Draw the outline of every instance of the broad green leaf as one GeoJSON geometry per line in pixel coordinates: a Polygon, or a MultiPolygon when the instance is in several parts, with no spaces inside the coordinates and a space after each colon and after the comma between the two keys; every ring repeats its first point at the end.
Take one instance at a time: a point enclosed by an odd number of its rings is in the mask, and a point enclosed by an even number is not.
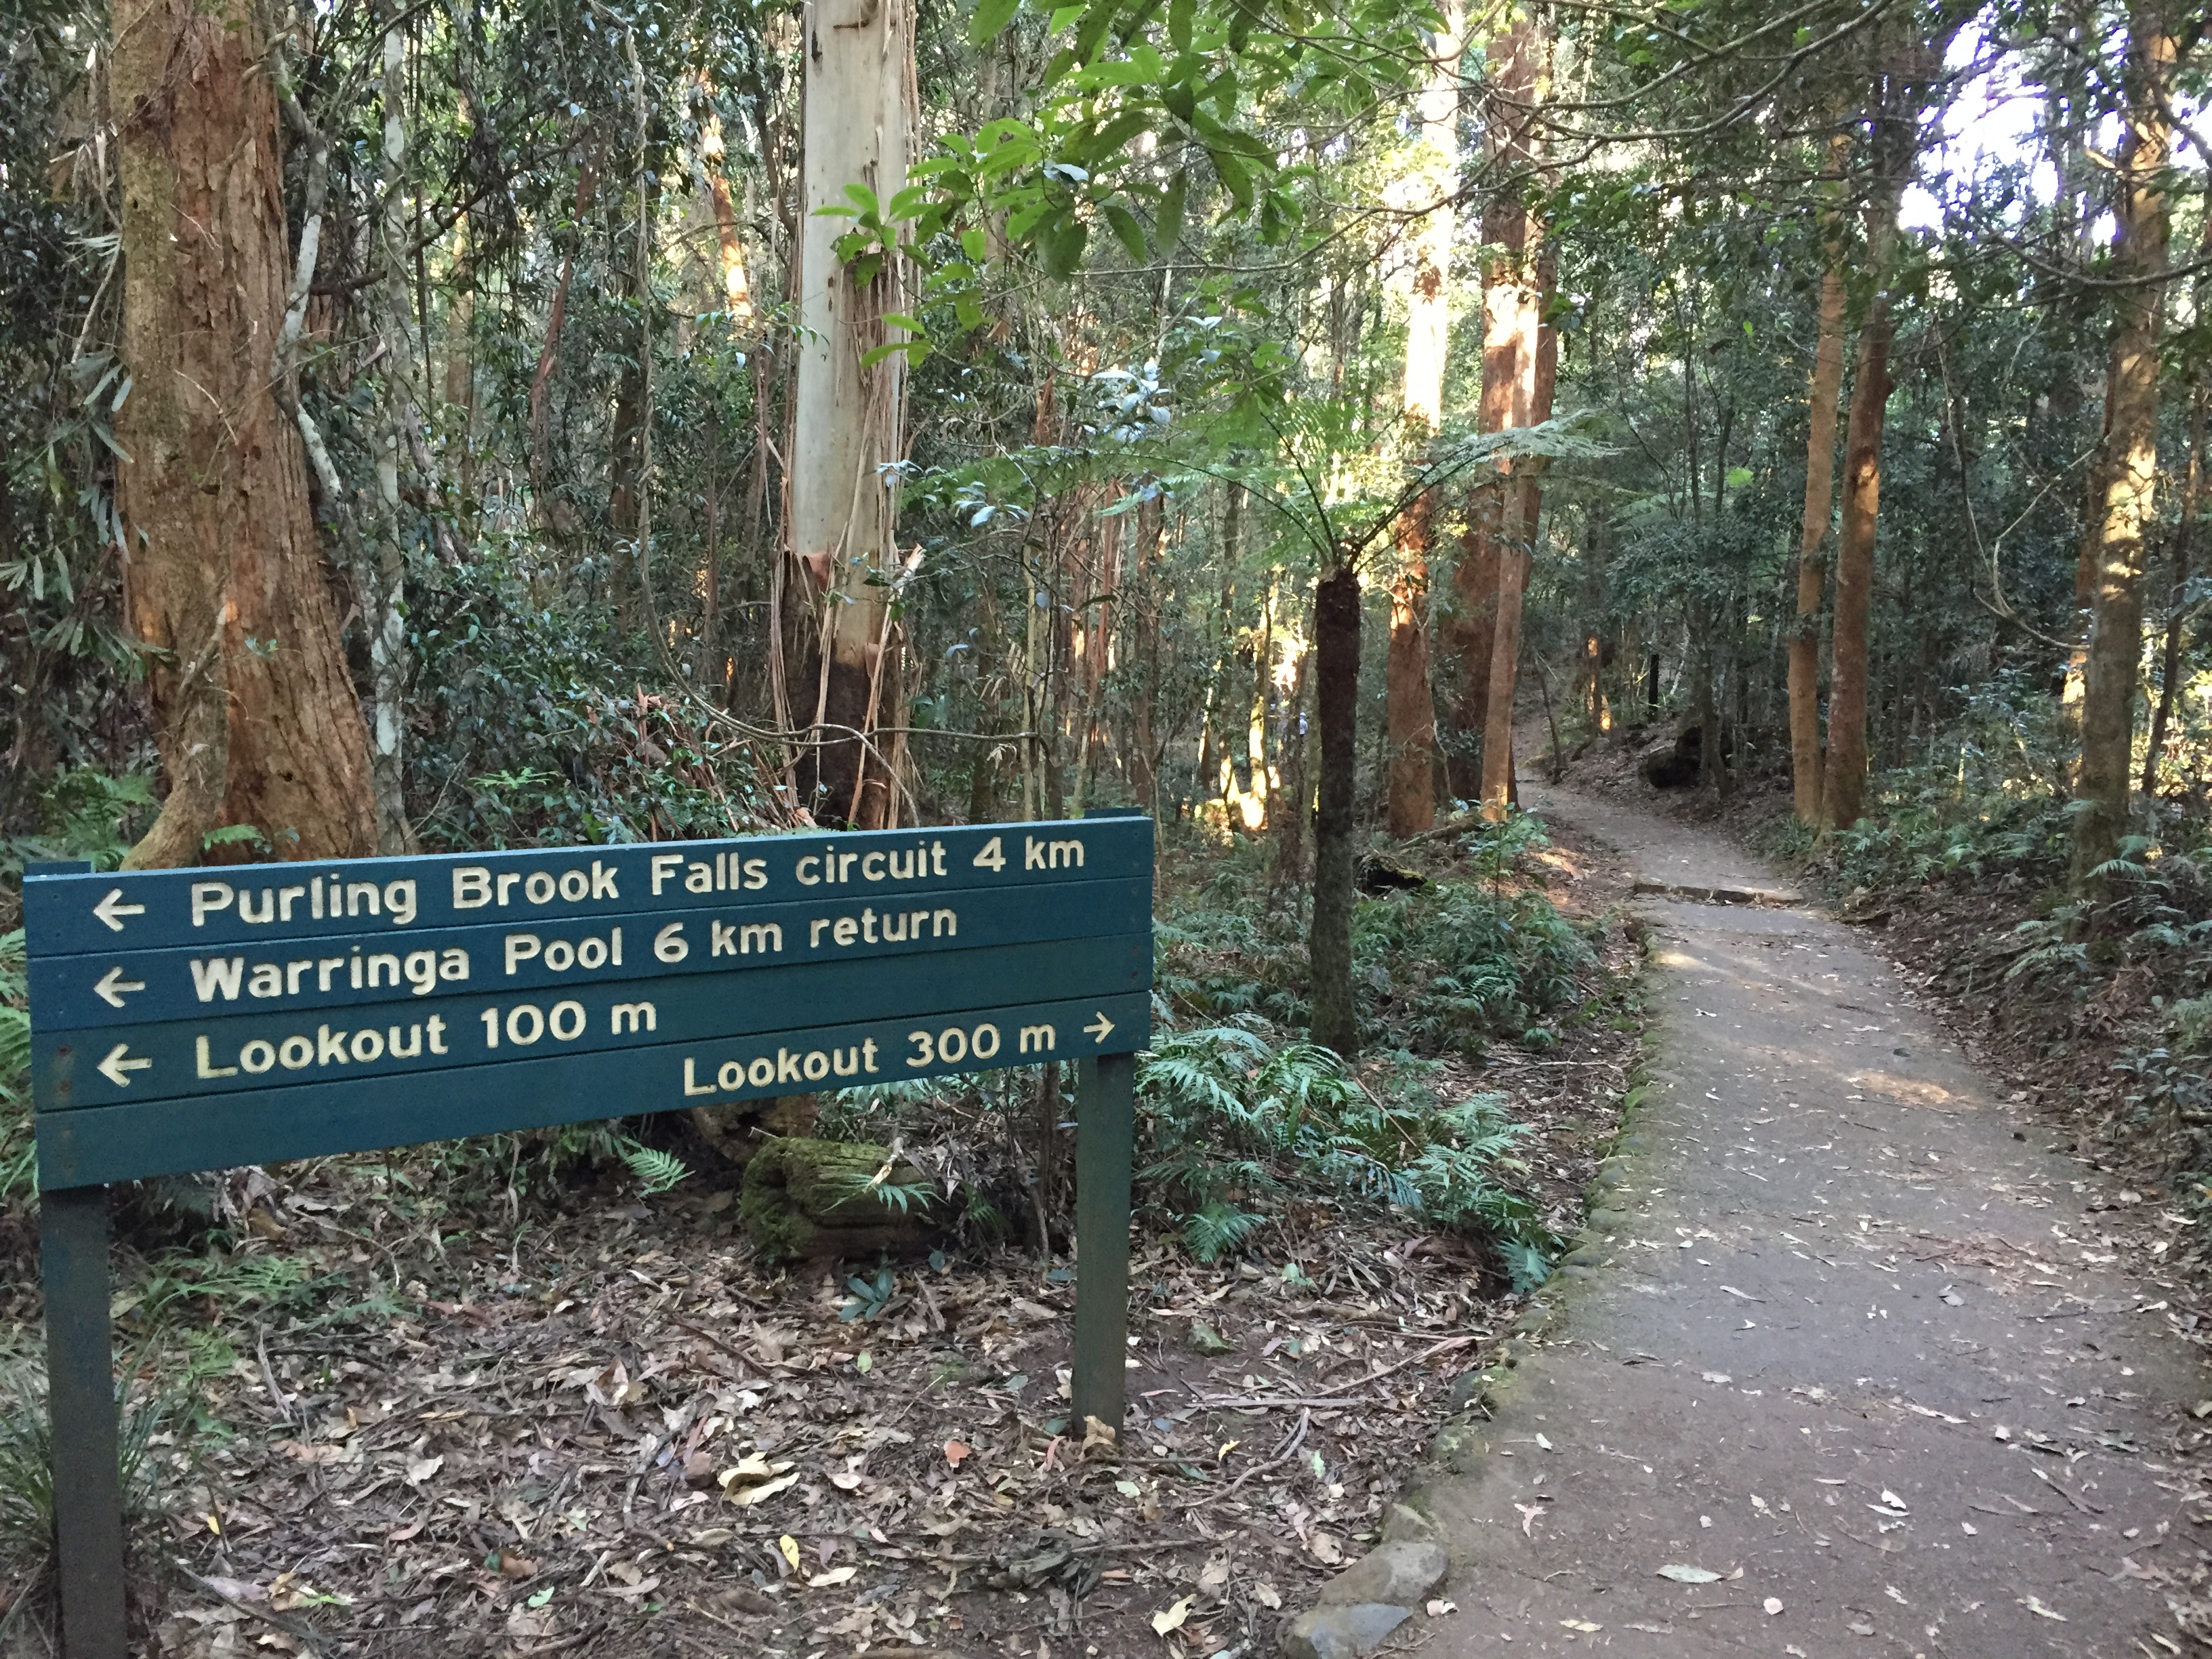
{"type": "Polygon", "coordinates": [[[1019,0],[980,0],[970,19],[969,34],[971,43],[979,46],[986,45],[1000,34],[1012,21],[1018,9],[1019,0]]]}
{"type": "Polygon", "coordinates": [[[1127,110],[1106,125],[1082,145],[1085,161],[1120,155],[1131,140],[1152,125],[1152,117],[1146,110],[1127,110]]]}
{"type": "Polygon", "coordinates": [[[929,352],[930,347],[926,341],[916,340],[888,343],[872,349],[863,355],[860,362],[863,368],[872,367],[896,354],[908,353],[910,365],[920,362],[929,352]]]}
{"type": "Polygon", "coordinates": [[[1062,280],[1072,276],[1079,265],[1088,239],[1088,226],[1071,214],[1064,214],[1044,228],[1039,237],[1039,250],[1048,273],[1062,280]]]}
{"type": "Polygon", "coordinates": [[[1183,223],[1187,173],[1179,169],[1164,190],[1155,216],[1154,238],[1158,254],[1164,259],[1171,256],[1180,239],[1183,223]]]}
{"type": "Polygon", "coordinates": [[[1253,205],[1254,188],[1249,169],[1243,161],[1224,150],[1210,150],[1210,154],[1218,175],[1240,211],[1249,211],[1253,205]]]}
{"type": "Polygon", "coordinates": [[[1106,204],[1102,211],[1123,246],[1133,260],[1142,261],[1146,253],[1146,242],[1141,227],[1127,208],[1117,202],[1106,204]]]}
{"type": "Polygon", "coordinates": [[[1121,0],[1093,0],[1077,30],[1072,50],[1076,64],[1088,64],[1096,56],[1121,7],[1121,0]]]}

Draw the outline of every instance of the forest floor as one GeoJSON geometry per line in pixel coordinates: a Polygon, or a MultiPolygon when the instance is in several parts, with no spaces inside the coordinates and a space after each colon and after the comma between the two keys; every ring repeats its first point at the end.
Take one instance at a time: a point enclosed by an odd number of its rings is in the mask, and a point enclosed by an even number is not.
{"type": "Polygon", "coordinates": [[[1607,1650],[1626,1654],[2155,1654],[2198,1650],[2212,1516],[2197,1279],[2168,1261],[2190,1220],[2079,1156],[2069,1119],[1978,1068],[1946,1030],[1946,1010],[1853,930],[1802,903],[1715,904],[1686,895],[1784,886],[1717,832],[1673,819],[1631,788],[1609,796],[1528,788],[1532,808],[1617,845],[1632,862],[1656,945],[1647,992],[1656,1026],[1652,1078],[1592,1210],[1589,1241],[1553,1285],[1560,1312],[1475,1431],[1455,1437],[1425,1498],[1453,1549],[1452,1614],[1425,1623],[1435,1656],[1607,1650]]]}
{"type": "MultiPolygon", "coordinates": [[[[462,1146],[231,1173],[219,1194],[228,1231],[179,1251],[118,1249],[117,1311],[147,1431],[153,1487],[133,1528],[135,1613],[149,1659],[289,1653],[334,1656],[1237,1656],[1273,1651],[1275,1626],[1365,1546],[1466,1384],[1527,1305],[1472,1245],[1395,1212],[1291,1203],[1236,1259],[1202,1264],[1153,1216],[1132,1267],[1131,1421],[1117,1449],[1086,1443],[1064,1404],[1074,1267],[1016,1247],[947,1247],[927,1262],[781,1271],[753,1257],[726,1182],[703,1174],[648,1199],[607,1170],[533,1181],[528,1158],[462,1146]]],[[[1571,832],[1523,860],[1524,873],[1599,942],[1583,1003],[1554,1021],[1555,1041],[1443,1062],[1438,1094],[1498,1090],[1531,1132],[1517,1146],[1519,1181],[1550,1227],[1571,1235],[1635,1065],[1637,945],[1618,920],[1628,892],[1620,861],[1571,832]]],[[[3,1318],[20,1375],[37,1364],[33,1242],[17,1223],[3,1318]]],[[[44,1595],[20,1578],[0,1585],[0,1656],[52,1655],[44,1595]]],[[[951,1135],[1000,1136],[988,1098],[951,1135]]],[[[1443,840],[1406,856],[1443,877],[1453,860],[1443,840]]]]}

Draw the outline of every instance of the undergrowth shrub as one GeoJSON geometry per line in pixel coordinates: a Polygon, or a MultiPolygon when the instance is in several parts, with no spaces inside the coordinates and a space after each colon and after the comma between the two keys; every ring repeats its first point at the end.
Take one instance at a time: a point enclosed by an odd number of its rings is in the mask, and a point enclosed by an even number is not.
{"type": "Polygon", "coordinates": [[[1501,1032],[1544,1043],[1550,1034],[1535,1035],[1534,1021],[1577,998],[1578,973],[1591,963],[1595,952],[1584,934],[1537,891],[1507,892],[1474,881],[1447,881],[1361,905],[1354,916],[1354,974],[1366,992],[1366,1014],[1377,1030],[1397,1033],[1419,1051],[1480,1054],[1487,1038],[1501,1032]]]}
{"type": "MultiPolygon", "coordinates": [[[[1486,1041],[1503,1035],[1540,1047],[1552,1035],[1535,1022],[1579,998],[1578,977],[1595,959],[1590,939],[1538,891],[1514,880],[1521,860],[1547,844],[1539,820],[1519,815],[1458,837],[1461,872],[1442,875],[1418,887],[1359,901],[1353,921],[1354,976],[1366,1039],[1419,1052],[1480,1054],[1486,1041]]],[[[1239,842],[1204,882],[1168,896],[1155,922],[1156,988],[1180,1024],[1261,1022],[1280,1031],[1303,1030],[1310,1022],[1304,917],[1297,905],[1255,902],[1265,888],[1267,848],[1239,842]]]]}
{"type": "Polygon", "coordinates": [[[439,567],[413,609],[411,646],[419,657],[418,819],[426,845],[441,849],[629,842],[744,833],[761,826],[760,805],[770,781],[758,776],[753,745],[714,735],[682,696],[644,691],[642,672],[626,662],[602,605],[549,605],[547,596],[574,574],[525,538],[490,534],[458,567],[439,567]]]}
{"type": "Polygon", "coordinates": [[[1301,1193],[1322,1193],[1345,1203],[1399,1207],[1439,1226],[1470,1232],[1492,1242],[1517,1288],[1541,1281],[1558,1243],[1538,1222],[1534,1206],[1505,1179],[1520,1167],[1510,1149],[1529,1129],[1507,1118],[1502,1097],[1479,1093],[1455,1105],[1442,1105],[1424,1088],[1393,1091],[1381,1099],[1351,1074],[1334,1051],[1307,1043],[1274,1044],[1250,1029],[1227,1024],[1165,1036],[1138,1066],[1137,1089],[1140,1140],[1149,1160],[1139,1172],[1150,1200],[1176,1218],[1192,1254],[1210,1263],[1242,1243],[1266,1222],[1268,1205],[1301,1193]]]}

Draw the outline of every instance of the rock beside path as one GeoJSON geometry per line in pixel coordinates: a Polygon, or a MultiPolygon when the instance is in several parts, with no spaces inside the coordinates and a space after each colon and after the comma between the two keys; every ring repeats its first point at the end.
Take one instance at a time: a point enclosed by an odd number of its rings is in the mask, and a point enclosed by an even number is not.
{"type": "Polygon", "coordinates": [[[1373,1652],[1412,1615],[1406,1607],[1377,1603],[1358,1603],[1344,1606],[1322,1606],[1296,1617],[1285,1628],[1280,1647],[1286,1659],[1359,1659],[1373,1652]]]}
{"type": "Polygon", "coordinates": [[[1286,1659],[1354,1659],[1371,1652],[1402,1624],[1443,1579],[1450,1565],[1444,1551],[1432,1540],[1400,1540],[1386,1541],[1323,1587],[1317,1607],[1291,1620],[1284,1631],[1281,1646],[1286,1659]]]}

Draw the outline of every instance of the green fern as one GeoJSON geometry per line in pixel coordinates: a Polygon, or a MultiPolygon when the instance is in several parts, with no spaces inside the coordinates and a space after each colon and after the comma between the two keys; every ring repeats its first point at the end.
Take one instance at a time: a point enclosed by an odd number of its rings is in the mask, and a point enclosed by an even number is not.
{"type": "Polygon", "coordinates": [[[1263,1218],[1217,1200],[1185,1218],[1182,1231],[1186,1243],[1197,1260],[1210,1265],[1238,1245],[1261,1224],[1263,1218]]]}
{"type": "Polygon", "coordinates": [[[671,1152],[630,1141],[621,1147],[620,1158],[638,1182],[644,1196],[655,1196],[668,1191],[691,1175],[689,1166],[671,1152]]]}
{"type": "Polygon", "coordinates": [[[878,1182],[860,1178],[838,1199],[839,1204],[867,1197],[903,1215],[916,1208],[927,1211],[939,1195],[927,1182],[901,1183],[888,1180],[878,1182]]]}

